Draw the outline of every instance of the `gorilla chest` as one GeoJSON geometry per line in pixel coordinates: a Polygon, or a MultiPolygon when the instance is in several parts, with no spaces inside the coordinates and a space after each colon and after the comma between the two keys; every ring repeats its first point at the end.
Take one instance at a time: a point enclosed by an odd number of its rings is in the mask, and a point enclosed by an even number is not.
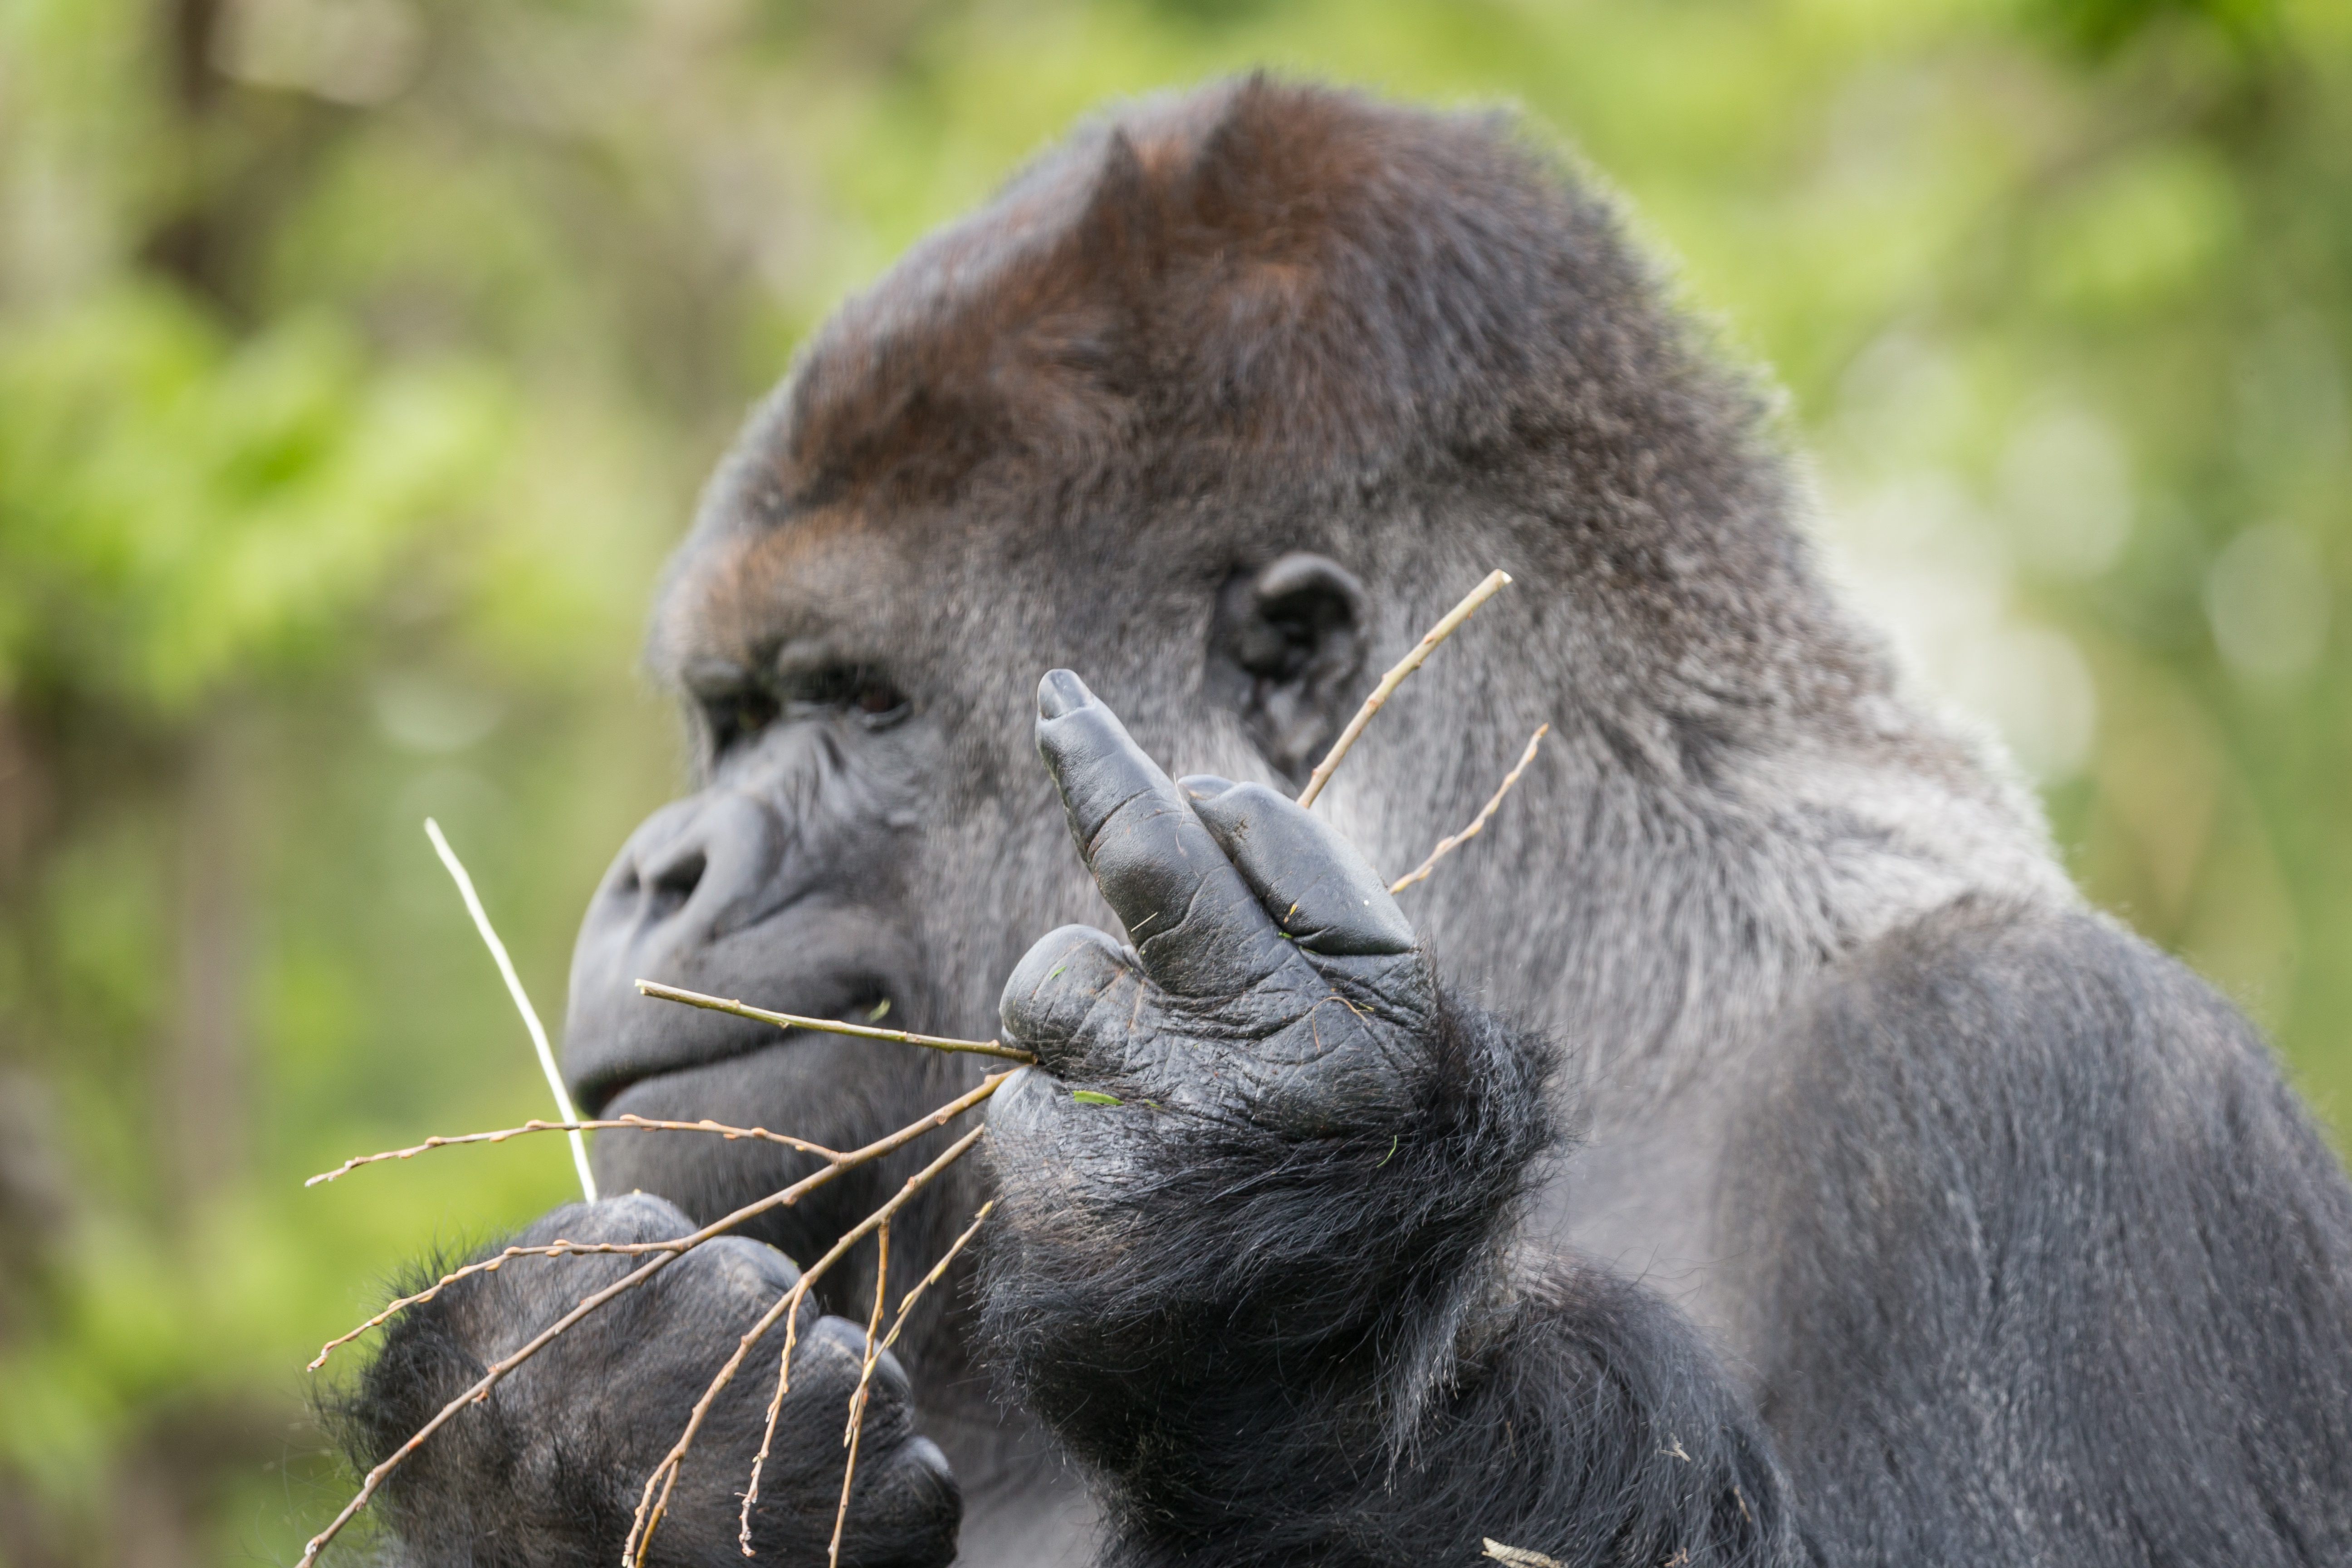
{"type": "Polygon", "coordinates": [[[1724,1235],[1718,1199],[1724,1176],[1725,1110],[1706,1097],[1688,1092],[1664,1104],[1597,1113],[1583,1142],[1550,1175],[1538,1194],[1526,1239],[1539,1250],[1574,1254],[1644,1286],[1673,1301],[1719,1347],[1736,1352],[1736,1284],[1730,1266],[1739,1249],[1724,1235]]]}

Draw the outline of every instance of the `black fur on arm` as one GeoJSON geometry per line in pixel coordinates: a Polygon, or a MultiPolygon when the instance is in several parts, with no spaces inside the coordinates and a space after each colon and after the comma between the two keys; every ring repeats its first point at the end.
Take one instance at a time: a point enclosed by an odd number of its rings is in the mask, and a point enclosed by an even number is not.
{"type": "MultiPolygon", "coordinates": [[[[747,1327],[800,1277],[782,1252],[741,1237],[721,1237],[690,1252],[581,1321],[424,1443],[388,1479],[376,1506],[388,1528],[380,1560],[404,1568],[605,1568],[619,1563],[646,1477],[684,1427],[694,1403],[747,1327]]],[[[356,1469],[380,1464],[441,1408],[584,1296],[618,1279],[644,1260],[635,1256],[521,1257],[461,1281],[394,1320],[382,1350],[351,1392],[327,1409],[356,1469]]],[[[762,1479],[752,1538],[761,1562],[822,1563],[831,1539],[845,1458],[840,1436],[866,1344],[863,1328],[801,1306],[791,1392],[762,1479]]],[[[953,1557],[961,1497],[938,1448],[915,1434],[908,1379],[887,1353],[876,1369],[841,1563],[857,1568],[940,1568],[953,1557]]],[[[782,1326],[715,1404],[646,1558],[651,1568],[719,1568],[746,1563],[737,1541],[740,1494],[761,1436],[782,1326]]],[[[520,1243],[653,1241],[688,1234],[693,1222],[665,1200],[635,1194],[554,1210],[515,1238],[520,1243]]]]}
{"type": "Polygon", "coordinates": [[[1543,1153],[1557,1141],[1544,1090],[1551,1057],[1544,1043],[1441,995],[1410,1096],[1345,1131],[1316,1135],[1272,1127],[1246,1113],[1100,1105],[1090,1113],[992,1118],[1003,1220],[983,1268],[983,1329],[1004,1379],[1097,1474],[1119,1562],[1468,1563],[1486,1536],[1577,1564],[1764,1563],[1791,1556],[1791,1529],[1772,1460],[1740,1398],[1685,1321],[1654,1296],[1598,1270],[1557,1262],[1530,1279],[1513,1279],[1506,1246],[1543,1153]]]}

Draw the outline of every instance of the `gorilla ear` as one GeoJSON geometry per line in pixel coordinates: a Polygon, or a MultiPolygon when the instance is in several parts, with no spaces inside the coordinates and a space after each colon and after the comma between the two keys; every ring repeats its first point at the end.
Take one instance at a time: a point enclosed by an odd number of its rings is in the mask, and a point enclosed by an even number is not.
{"type": "Polygon", "coordinates": [[[1318,554],[1296,552],[1258,569],[1237,572],[1221,592],[1211,630],[1205,686],[1211,696],[1235,710],[1262,755],[1295,785],[1301,785],[1349,713],[1364,660],[1370,600],[1358,579],[1334,561],[1318,554]]]}

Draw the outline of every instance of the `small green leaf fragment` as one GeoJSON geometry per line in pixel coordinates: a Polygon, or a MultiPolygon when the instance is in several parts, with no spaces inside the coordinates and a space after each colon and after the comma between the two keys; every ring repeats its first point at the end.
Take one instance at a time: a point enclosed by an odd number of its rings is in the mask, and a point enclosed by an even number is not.
{"type": "Polygon", "coordinates": [[[1118,1105],[1124,1103],[1119,1098],[1096,1091],[1080,1089],[1072,1091],[1071,1098],[1076,1102],[1093,1105],[1118,1105]]]}
{"type": "Polygon", "coordinates": [[[1384,1166],[1393,1157],[1401,1139],[1401,1135],[1392,1135],[1391,1144],[1389,1150],[1375,1165],[1376,1170],[1384,1166]]]}
{"type": "Polygon", "coordinates": [[[867,1023],[878,1022],[889,1013],[891,1006],[891,1001],[887,996],[874,1006],[867,1016],[867,1023]]]}

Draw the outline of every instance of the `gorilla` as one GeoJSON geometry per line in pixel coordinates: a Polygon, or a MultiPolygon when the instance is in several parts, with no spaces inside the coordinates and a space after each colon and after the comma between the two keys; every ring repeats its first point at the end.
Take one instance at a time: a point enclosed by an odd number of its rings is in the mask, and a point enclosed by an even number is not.
{"type": "MultiPolygon", "coordinates": [[[[719,469],[661,590],[649,658],[683,700],[700,785],[633,835],[587,910],[572,979],[565,1069],[587,1114],[720,1119],[854,1147],[976,1085],[986,1063],[646,1001],[638,976],[804,1014],[1010,1041],[1036,1056],[984,1109],[989,1136],[899,1216],[894,1298],[992,1195],[994,1213],[877,1373],[841,1558],[851,1564],[1471,1564],[1488,1538],[1564,1564],[2337,1563],[2352,1561],[2352,1189],[2252,1027],[2210,987],[2081,901],[2012,775],[1900,695],[1880,644],[1830,596],[1800,534],[1807,497],[1761,386],[1717,363],[1603,195],[1505,116],[1431,113],[1257,78],[1123,108],[1036,159],[979,213],[932,236],[818,331],[719,469]],[[1517,580],[1401,691],[1309,812],[1294,796],[1380,671],[1493,565],[1517,580]],[[1395,898],[1384,884],[1472,816],[1539,721],[1554,734],[1486,836],[1395,898]]],[[[581,1324],[394,1472],[379,1551],[404,1564],[617,1563],[641,1486],[738,1335],[831,1243],[959,1133],[952,1125],[695,1253],[581,1324]]],[[[521,1259],[403,1316],[343,1407],[353,1455],[373,1464],[473,1378],[625,1266],[604,1257],[521,1259]]],[[[776,1563],[824,1560],[875,1274],[869,1248],[807,1303],[751,1549],[776,1563]]],[[[594,1151],[607,1201],[546,1215],[523,1240],[674,1237],[816,1168],[777,1145],[608,1131],[594,1151]]],[[[740,1563],[736,1514],[774,1378],[772,1338],[711,1412],[649,1562],[740,1563]]]]}

